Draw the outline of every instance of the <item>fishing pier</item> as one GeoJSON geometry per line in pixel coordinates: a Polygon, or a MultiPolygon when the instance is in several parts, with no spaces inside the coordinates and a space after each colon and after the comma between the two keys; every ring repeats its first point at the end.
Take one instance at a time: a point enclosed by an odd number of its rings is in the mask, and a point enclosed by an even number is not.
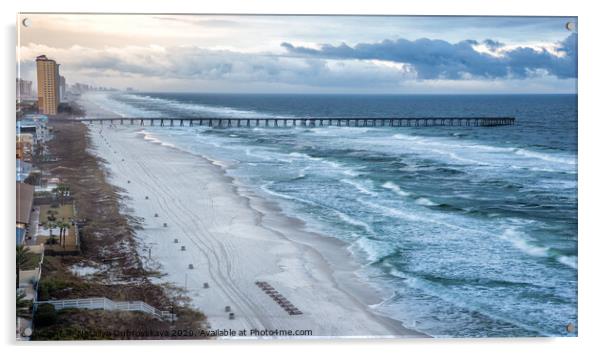
{"type": "Polygon", "coordinates": [[[470,126],[487,127],[515,125],[515,117],[410,117],[388,118],[353,117],[336,118],[332,117],[320,118],[258,117],[251,118],[197,117],[178,118],[160,117],[112,117],[110,118],[81,118],[74,121],[104,124],[110,124],[172,127],[176,126],[183,127],[204,126],[218,128],[241,127],[319,127],[328,126],[351,127],[421,127],[444,126],[470,126]]]}

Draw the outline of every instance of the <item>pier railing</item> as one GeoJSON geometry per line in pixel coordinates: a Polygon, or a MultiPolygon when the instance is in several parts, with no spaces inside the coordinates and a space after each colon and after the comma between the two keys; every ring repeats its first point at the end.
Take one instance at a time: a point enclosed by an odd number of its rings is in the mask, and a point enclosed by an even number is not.
{"type": "Polygon", "coordinates": [[[316,118],[266,117],[243,118],[203,117],[172,118],[168,117],[116,117],[95,118],[91,117],[75,119],[75,121],[103,124],[121,124],[147,126],[204,126],[220,128],[235,127],[293,127],[297,126],[306,127],[338,126],[349,127],[414,127],[437,126],[474,126],[487,127],[515,125],[515,117],[400,117],[386,118],[364,117],[320,117],[316,118]]]}

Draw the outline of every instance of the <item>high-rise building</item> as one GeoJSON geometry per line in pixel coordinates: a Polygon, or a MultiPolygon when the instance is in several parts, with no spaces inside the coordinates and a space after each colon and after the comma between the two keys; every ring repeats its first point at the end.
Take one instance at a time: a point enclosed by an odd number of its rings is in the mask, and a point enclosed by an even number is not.
{"type": "Polygon", "coordinates": [[[25,80],[18,78],[16,80],[16,91],[17,97],[18,99],[25,98],[31,98],[32,96],[32,81],[25,80]]]}
{"type": "Polygon", "coordinates": [[[60,99],[59,95],[60,91],[59,84],[59,66],[54,60],[48,59],[45,55],[41,55],[36,58],[37,74],[38,96],[38,106],[39,112],[48,115],[56,115],[60,99]]]}
{"type": "Polygon", "coordinates": [[[59,101],[61,101],[61,102],[65,100],[66,92],[66,80],[64,76],[59,76],[59,101]]]}

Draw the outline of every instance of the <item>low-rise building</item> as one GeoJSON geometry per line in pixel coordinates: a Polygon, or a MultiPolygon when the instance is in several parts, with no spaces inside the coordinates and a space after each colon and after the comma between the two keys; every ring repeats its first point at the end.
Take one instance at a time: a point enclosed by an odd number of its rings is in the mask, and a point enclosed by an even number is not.
{"type": "Polygon", "coordinates": [[[23,133],[17,134],[16,141],[16,159],[28,162],[32,160],[34,145],[34,139],[33,134],[29,133],[23,133]]]}
{"type": "Polygon", "coordinates": [[[24,182],[30,175],[32,171],[32,164],[28,162],[18,159],[16,159],[16,178],[17,182],[24,182]]]}
{"type": "Polygon", "coordinates": [[[21,244],[27,236],[27,230],[30,223],[31,213],[33,208],[34,190],[34,186],[21,182],[16,182],[16,212],[17,244],[21,244]]]}
{"type": "Polygon", "coordinates": [[[17,136],[28,133],[33,135],[34,141],[36,143],[42,143],[47,141],[50,137],[50,132],[48,126],[48,118],[46,115],[38,114],[26,114],[21,119],[17,121],[17,136]]]}

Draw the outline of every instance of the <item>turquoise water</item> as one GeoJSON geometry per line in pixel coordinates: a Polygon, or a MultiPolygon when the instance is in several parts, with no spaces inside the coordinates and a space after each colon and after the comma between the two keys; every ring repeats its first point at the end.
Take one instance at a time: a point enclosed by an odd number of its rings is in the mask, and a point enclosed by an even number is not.
{"type": "Polygon", "coordinates": [[[518,125],[492,128],[467,127],[373,128],[326,127],[309,129],[241,128],[222,129],[145,127],[151,134],[184,150],[217,159],[235,162],[229,172],[260,193],[278,201],[285,211],[306,221],[309,228],[348,242],[353,253],[364,266],[360,272],[362,277],[392,295],[373,309],[430,335],[464,337],[487,336],[566,336],[565,324],[577,322],[577,95],[379,96],[338,95],[230,95],[137,93],[133,94],[114,93],[94,97],[101,103],[122,116],[211,117],[277,117],[514,116],[518,125]]]}

